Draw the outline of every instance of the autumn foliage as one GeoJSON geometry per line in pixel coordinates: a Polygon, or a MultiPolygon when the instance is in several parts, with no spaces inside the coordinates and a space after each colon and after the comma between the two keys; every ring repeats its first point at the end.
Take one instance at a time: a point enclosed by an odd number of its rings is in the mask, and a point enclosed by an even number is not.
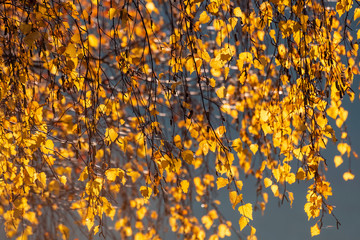
{"type": "MultiPolygon", "coordinates": [[[[331,201],[332,189],[326,178],[327,167],[336,167],[357,157],[349,142],[345,124],[349,112],[341,106],[343,98],[355,99],[353,80],[358,71],[357,58],[360,34],[352,29],[352,22],[357,22],[360,15],[359,2],[351,0],[340,0],[336,3],[319,0],[232,1],[228,0],[112,0],[108,1],[92,0],[0,0],[0,219],[8,238],[31,239],[67,239],[81,231],[88,239],[95,235],[105,239],[160,239],[171,234],[188,239],[217,239],[229,236],[243,237],[242,229],[248,229],[250,239],[256,239],[256,227],[252,222],[255,209],[265,211],[269,196],[292,205],[294,200],[291,184],[306,184],[308,188],[304,210],[313,224],[311,235],[319,235],[324,217],[331,217],[338,226],[331,201]],[[226,187],[229,200],[240,223],[232,223],[220,212],[216,191],[226,187]],[[256,202],[249,202],[242,189],[247,177],[257,179],[256,202]],[[333,159],[325,159],[322,154],[328,146],[336,146],[339,152],[333,159]],[[193,206],[201,206],[206,214],[200,215],[193,206]]],[[[342,175],[346,181],[355,177],[350,168],[342,175]]]]}

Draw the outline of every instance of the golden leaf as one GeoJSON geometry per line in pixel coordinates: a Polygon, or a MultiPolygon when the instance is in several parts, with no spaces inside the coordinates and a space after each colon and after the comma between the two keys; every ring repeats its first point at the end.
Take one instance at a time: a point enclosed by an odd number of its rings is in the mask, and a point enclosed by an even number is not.
{"type": "Polygon", "coordinates": [[[267,122],[269,118],[269,112],[266,110],[262,109],[260,113],[260,120],[263,122],[267,122]]]}
{"type": "Polygon", "coordinates": [[[356,8],[354,14],[354,21],[358,18],[360,17],[360,8],[356,8]]]}
{"type": "Polygon", "coordinates": [[[191,150],[186,150],[181,153],[183,160],[189,164],[192,164],[194,158],[193,153],[191,150]]]}
{"type": "Polygon", "coordinates": [[[229,193],[229,198],[232,205],[233,209],[235,209],[236,205],[240,203],[242,200],[242,194],[240,194],[238,195],[236,191],[232,191],[230,192],[229,193]]]}
{"type": "Polygon", "coordinates": [[[254,155],[255,155],[258,150],[258,145],[256,144],[251,144],[250,147],[250,149],[254,155]]]}
{"type": "Polygon", "coordinates": [[[230,230],[227,225],[223,224],[220,224],[218,228],[218,234],[220,238],[225,238],[225,236],[231,236],[231,234],[230,230]]]}
{"type": "Polygon", "coordinates": [[[182,180],[180,183],[181,188],[184,193],[187,193],[188,191],[189,185],[189,181],[185,180],[182,180]]]}
{"type": "Polygon", "coordinates": [[[69,239],[69,230],[65,225],[61,224],[59,224],[57,228],[58,228],[59,231],[62,235],[62,239],[65,240],[69,239]]]}
{"type": "Polygon", "coordinates": [[[97,37],[95,35],[91,34],[88,36],[89,44],[90,46],[96,48],[99,46],[99,41],[97,37]]]}
{"type": "Polygon", "coordinates": [[[335,166],[336,168],[342,164],[343,162],[343,160],[341,156],[335,156],[334,159],[335,166]]]}
{"type": "Polygon", "coordinates": [[[343,175],[343,179],[346,181],[351,180],[353,180],[355,176],[354,177],[354,173],[353,175],[349,170],[347,173],[346,171],[343,175]]]}
{"type": "Polygon", "coordinates": [[[222,178],[223,177],[218,177],[216,182],[217,184],[217,189],[219,190],[221,188],[226,187],[224,186],[228,185],[229,182],[228,179],[222,178]]]}
{"type": "Polygon", "coordinates": [[[60,178],[60,182],[64,185],[66,185],[67,180],[66,176],[61,176],[60,178]]]}
{"type": "Polygon", "coordinates": [[[239,220],[240,230],[242,231],[246,226],[247,224],[248,226],[249,220],[249,219],[243,216],[241,216],[239,220]]]}
{"type": "Polygon", "coordinates": [[[109,11],[109,18],[111,21],[118,12],[115,8],[110,8],[109,11]]]}
{"type": "Polygon", "coordinates": [[[199,21],[201,24],[204,24],[210,21],[210,17],[208,16],[206,11],[204,11],[200,14],[199,21]]]}
{"type": "Polygon", "coordinates": [[[152,189],[149,187],[145,186],[141,186],[140,188],[140,192],[142,196],[146,199],[149,199],[152,193],[152,189]]]}
{"type": "Polygon", "coordinates": [[[221,86],[216,92],[217,96],[220,98],[224,98],[226,95],[226,90],[224,86],[221,86]]]}
{"type": "Polygon", "coordinates": [[[238,138],[234,140],[232,144],[232,146],[237,153],[238,151],[238,153],[242,151],[242,141],[238,138]]]}
{"type": "Polygon", "coordinates": [[[264,184],[265,188],[266,188],[272,185],[272,180],[268,178],[265,178],[264,180],[264,184]]]}
{"type": "Polygon", "coordinates": [[[294,200],[294,196],[292,192],[288,192],[288,197],[290,201],[290,206],[292,207],[293,202],[294,200]]]}
{"type": "Polygon", "coordinates": [[[340,155],[344,155],[345,153],[348,149],[349,145],[346,143],[339,143],[337,147],[338,151],[342,154],[340,155]]]}
{"type": "Polygon", "coordinates": [[[296,179],[300,180],[304,180],[306,178],[306,174],[302,168],[300,167],[296,175],[296,179]]]}
{"type": "Polygon", "coordinates": [[[121,178],[119,179],[123,179],[123,178],[125,174],[123,170],[118,168],[111,168],[105,171],[105,176],[107,177],[108,181],[112,181],[111,182],[115,181],[118,176],[121,178]]]}
{"type": "Polygon", "coordinates": [[[251,226],[251,233],[249,234],[254,235],[256,234],[256,229],[255,228],[251,226]]]}
{"type": "Polygon", "coordinates": [[[315,225],[311,227],[311,235],[312,237],[320,234],[320,230],[317,224],[315,224],[315,225]]]}
{"type": "Polygon", "coordinates": [[[86,181],[84,180],[88,179],[89,171],[88,173],[88,169],[86,166],[80,175],[81,176],[77,179],[80,181],[86,181]]]}
{"type": "Polygon", "coordinates": [[[117,139],[118,135],[118,133],[112,128],[107,128],[106,130],[105,137],[108,141],[113,142],[117,139]]]}
{"type": "Polygon", "coordinates": [[[252,204],[250,203],[243,205],[238,208],[238,210],[240,213],[242,215],[247,218],[251,220],[253,220],[252,212],[253,214],[252,204]]]}
{"type": "Polygon", "coordinates": [[[48,139],[45,143],[43,150],[44,153],[47,154],[51,152],[53,152],[54,148],[54,144],[52,140],[48,139]]]}
{"type": "Polygon", "coordinates": [[[234,15],[237,17],[242,17],[243,16],[243,12],[242,12],[240,7],[236,7],[233,11],[234,15]]]}
{"type": "Polygon", "coordinates": [[[333,107],[328,108],[326,112],[327,112],[328,116],[329,116],[334,119],[336,119],[337,116],[339,111],[338,112],[338,108],[335,106],[331,106],[333,107]]]}

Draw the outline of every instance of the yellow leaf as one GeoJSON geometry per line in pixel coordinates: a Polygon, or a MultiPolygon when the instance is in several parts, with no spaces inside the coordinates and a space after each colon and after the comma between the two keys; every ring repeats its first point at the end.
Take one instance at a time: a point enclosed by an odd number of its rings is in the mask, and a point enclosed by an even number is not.
{"type": "Polygon", "coordinates": [[[300,180],[304,180],[306,176],[306,175],[303,169],[300,167],[296,175],[296,179],[300,180]]]}
{"type": "MultiPolygon", "coordinates": [[[[216,82],[214,78],[210,78],[209,82],[210,80],[210,86],[214,88],[216,86],[216,82]]],[[[360,30],[359,29],[359,31],[360,31],[360,30]]]]}
{"type": "Polygon", "coordinates": [[[236,182],[236,186],[240,189],[238,190],[242,190],[243,184],[244,183],[240,180],[237,180],[236,182]]]}
{"type": "Polygon", "coordinates": [[[240,230],[242,231],[246,226],[249,222],[249,219],[243,216],[241,216],[239,220],[240,230]]]}
{"type": "Polygon", "coordinates": [[[139,232],[137,233],[136,234],[134,240],[146,240],[147,239],[145,235],[139,232]]]}
{"type": "Polygon", "coordinates": [[[195,65],[192,57],[189,57],[186,62],[185,65],[187,71],[191,74],[195,71],[195,65]]]}
{"type": "Polygon", "coordinates": [[[232,191],[230,192],[229,193],[229,198],[232,205],[233,209],[235,209],[236,205],[241,202],[242,198],[242,194],[237,195],[237,192],[236,191],[232,191]]]}
{"type": "Polygon", "coordinates": [[[348,171],[349,172],[345,172],[343,175],[343,179],[346,181],[351,180],[353,180],[355,176],[354,177],[354,173],[353,175],[352,173],[348,171]]]}
{"type": "Polygon", "coordinates": [[[243,15],[243,14],[240,7],[236,7],[233,11],[234,15],[237,17],[242,17],[243,15]]]}
{"type": "Polygon", "coordinates": [[[86,166],[80,175],[79,179],[77,180],[82,181],[86,181],[84,180],[88,179],[88,173],[89,175],[88,170],[88,169],[86,166]]]}
{"type": "Polygon", "coordinates": [[[210,21],[210,17],[208,16],[206,11],[204,11],[200,14],[199,21],[201,24],[204,24],[210,21]]]}
{"type": "Polygon", "coordinates": [[[218,191],[219,189],[224,187],[229,183],[228,179],[222,178],[223,177],[218,177],[216,183],[217,183],[217,187],[218,191]]]}
{"type": "Polygon", "coordinates": [[[206,229],[210,229],[213,223],[213,220],[208,216],[206,215],[202,217],[201,220],[203,224],[204,224],[206,229]]]}
{"type": "Polygon", "coordinates": [[[118,133],[112,128],[108,128],[107,127],[105,136],[108,141],[113,142],[117,139],[118,135],[118,133]]]}
{"type": "Polygon", "coordinates": [[[109,19],[112,20],[117,12],[118,11],[114,8],[110,8],[109,11],[109,19]]]}
{"type": "Polygon", "coordinates": [[[286,181],[290,184],[294,183],[296,181],[296,177],[294,173],[289,173],[286,177],[286,181]]]}
{"type": "Polygon", "coordinates": [[[271,185],[271,189],[275,197],[279,196],[279,194],[278,185],[271,185]]]}
{"type": "Polygon", "coordinates": [[[60,182],[64,185],[66,185],[67,180],[66,176],[61,176],[60,178],[60,182]]]}
{"type": "Polygon", "coordinates": [[[256,229],[255,228],[251,226],[251,233],[249,234],[254,235],[255,235],[256,231],[256,229]]]}
{"type": "Polygon", "coordinates": [[[273,132],[269,124],[270,123],[265,123],[261,124],[262,129],[266,137],[267,134],[271,134],[273,132]]]}
{"type": "Polygon", "coordinates": [[[230,230],[227,225],[224,224],[220,224],[218,228],[218,234],[220,238],[225,238],[227,236],[231,236],[231,234],[230,230]]]}
{"type": "Polygon", "coordinates": [[[342,154],[340,155],[344,155],[344,154],[347,150],[348,148],[348,144],[346,143],[339,143],[337,147],[338,151],[342,154]]]}
{"type": "Polygon", "coordinates": [[[147,212],[147,208],[143,206],[143,207],[140,208],[136,213],[139,220],[142,220],[147,212]]]}
{"type": "Polygon", "coordinates": [[[142,196],[146,199],[149,199],[152,193],[152,189],[149,187],[145,186],[141,186],[140,188],[140,192],[142,196]]]}
{"type": "Polygon", "coordinates": [[[111,168],[107,170],[106,170],[105,174],[109,182],[110,180],[111,182],[115,181],[117,176],[119,176],[122,180],[125,174],[123,170],[118,168],[111,168]]]}
{"type": "Polygon", "coordinates": [[[269,112],[266,110],[262,109],[260,113],[260,120],[264,122],[267,122],[269,118],[269,112]]]}
{"type": "Polygon", "coordinates": [[[224,126],[219,126],[215,131],[216,134],[220,139],[226,131],[226,127],[224,126]]]}
{"type": "Polygon", "coordinates": [[[337,116],[339,112],[338,108],[335,106],[331,106],[333,107],[328,108],[326,112],[327,112],[328,116],[329,116],[334,119],[336,119],[337,116]]]}
{"type": "Polygon", "coordinates": [[[226,95],[225,91],[226,91],[224,86],[220,87],[216,92],[217,96],[220,98],[224,98],[226,95]]]}
{"type": "Polygon", "coordinates": [[[290,206],[292,207],[293,202],[294,200],[294,196],[292,192],[288,192],[288,197],[290,201],[290,206]]]}
{"type": "Polygon", "coordinates": [[[76,56],[77,51],[75,45],[73,44],[69,44],[66,48],[66,49],[65,53],[70,54],[68,55],[72,58],[75,58],[76,56]]]}
{"type": "Polygon", "coordinates": [[[225,76],[224,75],[225,79],[227,79],[229,72],[230,68],[229,67],[225,67],[225,72],[224,74],[225,76]]]}
{"type": "Polygon", "coordinates": [[[316,224],[312,227],[311,228],[311,235],[312,237],[320,234],[320,230],[317,224],[316,224]]]}
{"type": "Polygon", "coordinates": [[[335,166],[336,168],[342,164],[343,162],[343,160],[341,156],[335,156],[334,159],[335,166]]]}
{"type": "Polygon", "coordinates": [[[96,235],[98,233],[99,229],[99,225],[98,225],[94,227],[93,234],[96,235]]]}
{"type": "Polygon", "coordinates": [[[238,138],[234,140],[232,144],[232,146],[236,152],[240,153],[242,150],[242,142],[240,138],[238,138]]]}
{"type": "Polygon", "coordinates": [[[159,14],[159,12],[154,3],[152,2],[148,2],[146,5],[147,10],[151,13],[154,12],[158,14],[159,14]]]}
{"type": "Polygon", "coordinates": [[[250,203],[243,205],[238,208],[239,213],[246,217],[250,219],[251,220],[253,220],[252,212],[253,214],[252,204],[250,203]]]}
{"type": "Polygon", "coordinates": [[[264,181],[265,188],[266,188],[272,185],[272,180],[268,178],[265,178],[264,181]]]}
{"type": "Polygon", "coordinates": [[[258,145],[256,144],[251,144],[250,146],[250,150],[253,152],[254,156],[258,150],[258,145]]]}
{"type": "MultiPolygon", "coordinates": [[[[130,170],[128,170],[127,173],[127,175],[131,177],[133,183],[137,181],[137,179],[141,176],[139,172],[130,170]]],[[[125,179],[124,177],[123,179],[125,179]]]]}
{"type": "Polygon", "coordinates": [[[97,37],[95,35],[91,34],[90,34],[88,38],[89,42],[89,45],[92,47],[97,48],[99,45],[99,41],[97,37]]]}
{"type": "Polygon", "coordinates": [[[354,14],[354,21],[358,18],[360,17],[360,8],[356,8],[354,14]]]}
{"type": "Polygon", "coordinates": [[[276,44],[276,40],[275,31],[273,28],[272,30],[270,30],[269,34],[276,44]]]}
{"type": "Polygon", "coordinates": [[[184,193],[187,193],[188,191],[189,186],[189,182],[186,180],[182,180],[180,184],[181,188],[184,193]]]}
{"type": "Polygon", "coordinates": [[[62,239],[65,240],[69,239],[69,230],[65,225],[61,224],[59,224],[57,228],[58,228],[58,229],[62,235],[62,239]]]}
{"type": "Polygon", "coordinates": [[[100,193],[102,189],[102,183],[103,179],[99,177],[95,177],[97,178],[91,180],[87,183],[85,188],[88,195],[99,196],[100,193]]]}
{"type": "Polygon", "coordinates": [[[187,162],[188,164],[192,164],[194,156],[193,157],[193,152],[190,150],[186,150],[181,153],[182,157],[186,163],[187,162]]]}
{"type": "Polygon", "coordinates": [[[342,121],[345,121],[347,119],[348,115],[348,111],[346,110],[342,107],[339,109],[339,116],[342,121]]]}
{"type": "Polygon", "coordinates": [[[54,144],[52,140],[48,139],[45,143],[45,145],[43,149],[43,151],[46,155],[47,154],[53,151],[54,147],[54,144]]]}

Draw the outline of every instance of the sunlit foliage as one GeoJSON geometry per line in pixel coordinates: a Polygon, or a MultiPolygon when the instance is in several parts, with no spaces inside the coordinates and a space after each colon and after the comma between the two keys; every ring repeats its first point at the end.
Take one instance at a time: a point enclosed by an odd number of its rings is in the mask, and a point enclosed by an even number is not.
{"type": "Polygon", "coordinates": [[[188,239],[217,239],[231,236],[244,237],[243,229],[248,229],[248,239],[256,239],[253,213],[257,208],[264,212],[270,196],[292,205],[295,200],[290,186],[296,182],[308,186],[304,211],[314,224],[309,231],[313,236],[320,233],[324,217],[330,214],[338,226],[329,197],[333,194],[331,184],[326,178],[327,169],[348,162],[349,168],[346,173],[339,173],[346,181],[354,179],[350,161],[358,155],[352,150],[345,124],[349,112],[341,105],[344,97],[355,100],[353,80],[358,73],[358,41],[360,30],[355,32],[350,23],[359,21],[360,10],[358,1],[340,0],[336,3],[319,0],[232,1],[228,0],[147,0],[73,1],[51,0],[3,0],[0,4],[0,217],[8,238],[67,239],[79,229],[89,238],[95,234],[106,239],[160,239],[171,234],[188,239]],[[216,192],[228,191],[229,200],[240,223],[232,223],[221,213],[216,192]],[[242,190],[246,176],[257,180],[256,202],[250,202],[242,190]],[[324,159],[323,152],[330,146],[336,146],[340,153],[332,159],[324,159]],[[202,214],[194,210],[200,206],[204,210],[202,214]]]}

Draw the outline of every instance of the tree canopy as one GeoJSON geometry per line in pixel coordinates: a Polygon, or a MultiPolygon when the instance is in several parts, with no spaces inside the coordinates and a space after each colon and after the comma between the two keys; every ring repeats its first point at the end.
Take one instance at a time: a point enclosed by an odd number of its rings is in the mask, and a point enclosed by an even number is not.
{"type": "Polygon", "coordinates": [[[349,112],[342,106],[343,98],[357,99],[352,81],[359,72],[358,55],[360,31],[355,32],[354,25],[360,16],[359,1],[343,0],[336,2],[321,0],[256,0],[252,1],[208,0],[71,0],[0,0],[0,217],[8,238],[68,239],[74,231],[82,231],[87,238],[97,235],[106,239],[161,239],[165,233],[187,239],[217,239],[231,236],[244,237],[243,229],[248,229],[248,239],[256,239],[256,226],[252,223],[254,210],[265,211],[269,196],[276,198],[282,203],[293,204],[292,183],[309,184],[304,211],[314,223],[310,230],[312,236],[320,234],[324,218],[330,215],[338,225],[331,200],[332,188],[326,177],[327,167],[337,167],[347,160],[349,170],[339,174],[345,181],[354,179],[350,162],[358,156],[351,148],[345,123],[349,112]],[[225,187],[229,200],[239,220],[238,224],[231,222],[221,213],[217,191],[225,187]],[[242,190],[247,178],[256,179],[256,202],[250,202],[242,190]],[[335,145],[339,153],[331,159],[324,158],[323,151],[335,145]],[[195,211],[200,206],[205,214],[195,211]]]}

